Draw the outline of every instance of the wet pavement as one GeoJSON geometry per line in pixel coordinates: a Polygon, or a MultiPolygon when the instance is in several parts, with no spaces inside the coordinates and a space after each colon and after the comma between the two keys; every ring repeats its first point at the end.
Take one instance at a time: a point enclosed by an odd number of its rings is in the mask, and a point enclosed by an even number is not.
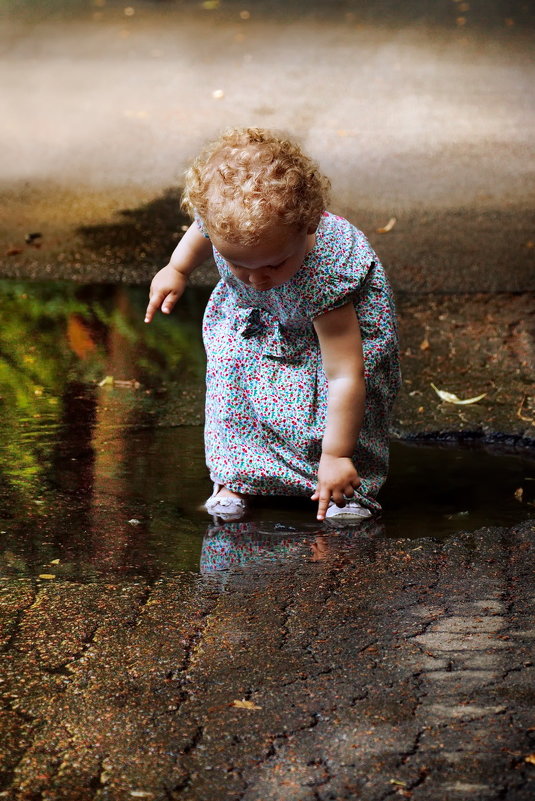
{"type": "Polygon", "coordinates": [[[88,582],[21,579],[4,585],[3,724],[3,797],[18,799],[276,799],[378,799],[401,797],[419,799],[531,799],[534,791],[533,660],[533,531],[526,526],[461,534],[439,543],[429,538],[391,540],[372,531],[338,532],[272,545],[227,523],[227,531],[212,532],[219,544],[245,543],[249,554],[226,571],[215,568],[202,575],[187,571],[158,578],[88,582]]]}
{"type": "Polygon", "coordinates": [[[533,153],[533,8],[520,0],[497,2],[252,2],[7,0],[0,29],[5,140],[0,151],[0,410],[0,797],[20,801],[123,801],[134,798],[195,801],[372,801],[398,797],[426,801],[527,801],[535,796],[534,631],[534,309],[531,160],[533,153]],[[198,508],[210,491],[202,450],[204,356],[199,321],[216,274],[210,261],[200,271],[173,316],[142,325],[148,279],[163,264],[187,222],[177,211],[181,171],[201,142],[228,124],[257,124],[286,129],[299,136],[333,180],[335,209],[364,229],[386,265],[397,293],[404,383],[394,415],[391,476],[383,492],[384,515],[353,530],[318,526],[308,503],[256,498],[250,517],[238,524],[217,525],[198,508]],[[463,407],[440,400],[431,384],[465,398],[486,393],[481,402],[463,407]],[[398,221],[388,235],[376,232],[393,215],[398,221]]]}
{"type": "MultiPolygon", "coordinates": [[[[2,670],[0,794],[15,801],[46,799],[308,799],[529,799],[535,786],[533,698],[533,562],[535,494],[535,456],[524,440],[510,436],[499,448],[472,433],[462,443],[393,441],[391,475],[383,493],[384,516],[355,528],[333,529],[315,522],[312,504],[274,498],[256,499],[250,516],[241,523],[217,525],[199,508],[209,491],[202,445],[203,354],[199,328],[207,291],[189,289],[173,318],[158,317],[153,328],[142,323],[147,290],[139,286],[1,281],[2,417],[0,428],[0,583],[2,670]]],[[[416,396],[409,377],[405,400],[445,407],[427,388],[425,371],[416,396]]],[[[439,357],[446,346],[435,341],[434,329],[427,335],[439,357]]],[[[450,330],[458,318],[445,309],[450,330]]]]}

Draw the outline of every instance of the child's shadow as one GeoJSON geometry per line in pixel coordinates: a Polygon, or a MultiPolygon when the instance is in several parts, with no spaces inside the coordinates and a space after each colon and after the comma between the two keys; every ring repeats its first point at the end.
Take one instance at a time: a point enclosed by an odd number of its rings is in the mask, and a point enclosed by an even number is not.
{"type": "Polygon", "coordinates": [[[324,527],[300,529],[278,523],[264,523],[253,521],[232,522],[208,525],[203,541],[200,562],[200,573],[208,574],[220,571],[226,571],[249,564],[253,565],[284,563],[295,556],[308,556],[310,562],[317,562],[342,555],[348,555],[353,548],[358,548],[361,557],[363,545],[368,550],[377,538],[384,535],[384,526],[379,519],[371,518],[363,521],[356,526],[337,529],[324,527]]]}

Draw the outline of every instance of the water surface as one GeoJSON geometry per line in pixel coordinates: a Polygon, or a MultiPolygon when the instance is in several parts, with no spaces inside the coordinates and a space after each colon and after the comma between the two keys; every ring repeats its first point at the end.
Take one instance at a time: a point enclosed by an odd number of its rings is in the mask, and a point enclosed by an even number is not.
{"type": "MultiPolygon", "coordinates": [[[[183,570],[197,571],[227,565],[231,553],[236,560],[281,554],[291,542],[329,536],[329,531],[316,523],[312,503],[282,498],[257,498],[250,519],[240,525],[214,526],[200,506],[211,490],[204,462],[202,434],[204,355],[201,337],[201,320],[208,293],[189,289],[172,317],[158,316],[150,327],[143,324],[147,288],[109,285],[83,286],[67,282],[40,283],[1,281],[0,286],[0,406],[0,570],[7,575],[48,575],[77,579],[111,575],[158,575],[183,570]]],[[[391,475],[381,497],[385,511],[382,519],[362,529],[362,536],[443,538],[459,530],[472,530],[485,525],[512,525],[533,513],[534,463],[529,454],[496,452],[479,447],[418,446],[393,442],[391,475]]]]}

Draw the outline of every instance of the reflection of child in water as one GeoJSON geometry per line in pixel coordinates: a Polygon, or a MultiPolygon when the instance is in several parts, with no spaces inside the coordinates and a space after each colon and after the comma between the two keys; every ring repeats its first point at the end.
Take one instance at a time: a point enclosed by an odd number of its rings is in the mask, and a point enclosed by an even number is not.
{"type": "Polygon", "coordinates": [[[299,540],[291,537],[286,537],[282,534],[261,533],[254,522],[231,522],[220,525],[210,526],[203,540],[200,565],[202,574],[227,569],[254,561],[275,561],[286,556],[293,550],[299,547],[299,540]]]}
{"type": "Polygon", "coordinates": [[[372,519],[363,522],[356,527],[341,530],[326,536],[321,532],[303,531],[261,530],[255,522],[233,522],[209,526],[203,540],[200,563],[200,572],[205,574],[228,570],[251,563],[260,564],[283,562],[293,554],[309,552],[311,561],[320,561],[326,558],[332,550],[334,533],[349,540],[353,534],[357,533],[360,546],[364,538],[375,538],[383,533],[383,527],[379,520],[372,519]]]}
{"type": "Polygon", "coordinates": [[[399,385],[398,350],[392,294],[381,264],[362,233],[346,220],[326,211],[328,184],[315,165],[295,144],[260,128],[231,130],[203,152],[186,175],[184,205],[195,218],[164,268],[153,279],[145,321],[150,322],[158,307],[168,314],[184,291],[189,274],[213,253],[221,278],[208,303],[202,328],[208,358],[205,441],[207,462],[215,488],[206,505],[207,511],[228,521],[243,516],[249,495],[306,495],[318,503],[318,519],[358,521],[381,509],[376,496],[387,475],[390,410],[399,385]]]}

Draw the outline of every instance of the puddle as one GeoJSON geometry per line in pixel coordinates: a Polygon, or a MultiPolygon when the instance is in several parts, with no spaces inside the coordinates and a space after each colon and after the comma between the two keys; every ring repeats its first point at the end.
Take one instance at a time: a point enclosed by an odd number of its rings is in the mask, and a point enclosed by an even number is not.
{"type": "MultiPolygon", "coordinates": [[[[66,579],[92,579],[110,575],[144,575],[154,578],[171,572],[209,570],[253,558],[277,558],[303,538],[318,539],[312,504],[285,499],[259,499],[251,521],[214,528],[199,506],[211,491],[203,459],[202,420],[204,357],[199,326],[208,292],[189,289],[172,318],[158,317],[150,327],[143,324],[147,288],[106,285],[82,286],[67,282],[39,283],[0,281],[0,407],[0,574],[11,576],[52,575],[66,579]]],[[[484,525],[511,525],[530,516],[534,494],[534,460],[525,454],[493,452],[482,448],[421,446],[393,443],[391,475],[381,497],[385,510],[381,523],[370,524],[364,534],[399,538],[429,536],[442,538],[460,530],[472,530],[484,525]],[[523,489],[522,503],[514,493],[523,489]]]]}

